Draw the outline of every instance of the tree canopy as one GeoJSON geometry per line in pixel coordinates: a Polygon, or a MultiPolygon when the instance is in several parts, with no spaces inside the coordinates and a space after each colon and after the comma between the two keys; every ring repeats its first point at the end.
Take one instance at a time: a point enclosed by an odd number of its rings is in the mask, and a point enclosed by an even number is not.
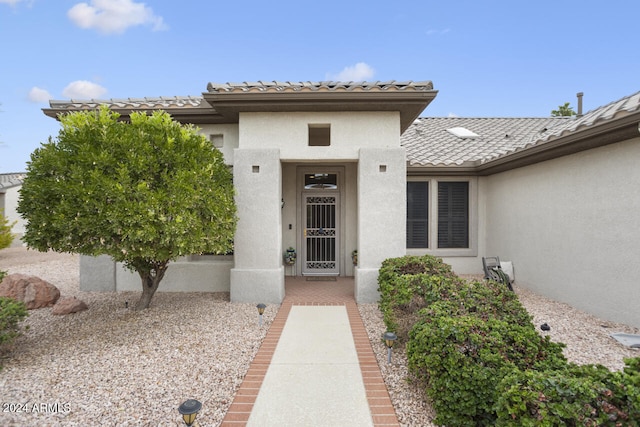
{"type": "Polygon", "coordinates": [[[50,250],[96,256],[106,254],[141,276],[143,290],[137,309],[147,308],[170,262],[180,256],[199,253],[227,253],[232,250],[236,223],[236,211],[231,173],[219,151],[193,127],[175,122],[166,112],[132,113],[129,121],[119,120],[120,115],[104,106],[95,111],[75,112],[60,117],[62,127],[56,139],[51,139],[32,153],[20,195],[18,211],[27,222],[23,240],[32,248],[42,251],[50,250]]]}
{"type": "Polygon", "coordinates": [[[567,102],[563,105],[560,105],[557,110],[552,110],[550,114],[554,117],[565,116],[572,116],[576,115],[576,113],[573,109],[573,107],[571,107],[569,102],[567,102]]]}

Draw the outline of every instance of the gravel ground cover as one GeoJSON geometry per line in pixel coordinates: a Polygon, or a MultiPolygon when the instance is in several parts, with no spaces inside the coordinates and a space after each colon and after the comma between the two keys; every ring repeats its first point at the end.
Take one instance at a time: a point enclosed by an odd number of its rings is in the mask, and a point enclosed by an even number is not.
{"type": "MultiPolygon", "coordinates": [[[[177,408],[185,399],[196,398],[204,404],[199,416],[201,426],[218,426],[279,308],[273,305],[266,307],[263,328],[258,327],[258,316],[254,304],[229,303],[227,294],[193,293],[157,293],[148,311],[136,312],[124,306],[127,301],[132,307],[139,295],[133,292],[107,293],[80,292],[78,288],[78,257],[74,255],[27,251],[23,248],[11,248],[0,251],[0,269],[10,272],[36,275],[56,285],[64,296],[76,296],[89,304],[89,310],[68,316],[52,316],[49,308],[33,310],[25,323],[30,328],[17,341],[12,353],[5,355],[3,369],[0,373],[0,426],[132,425],[165,426],[182,425],[177,408]]],[[[624,358],[640,356],[640,352],[625,347],[608,336],[613,332],[640,333],[637,329],[603,320],[515,287],[521,301],[533,316],[536,325],[546,322],[551,325],[550,338],[566,343],[565,356],[577,363],[600,363],[611,369],[622,369],[624,358]]],[[[379,338],[385,329],[377,304],[360,304],[359,309],[402,426],[432,426],[433,413],[420,388],[408,381],[406,358],[397,348],[393,353],[392,364],[386,362],[386,349],[379,338]]]]}
{"type": "Polygon", "coordinates": [[[183,425],[176,408],[186,399],[195,398],[203,403],[199,418],[203,427],[220,424],[235,394],[277,311],[278,306],[268,306],[263,317],[263,328],[258,327],[258,315],[254,304],[232,304],[228,302],[228,294],[157,292],[148,311],[136,312],[124,306],[128,300],[130,308],[139,296],[135,292],[93,293],[78,291],[78,256],[64,254],[43,254],[12,248],[0,251],[0,268],[9,272],[36,275],[59,287],[62,296],[77,296],[88,304],[90,310],[66,316],[50,315],[51,308],[32,310],[26,322],[30,329],[17,340],[13,353],[4,360],[4,368],[0,373],[1,407],[0,426],[128,426],[166,426],[183,425]]]}

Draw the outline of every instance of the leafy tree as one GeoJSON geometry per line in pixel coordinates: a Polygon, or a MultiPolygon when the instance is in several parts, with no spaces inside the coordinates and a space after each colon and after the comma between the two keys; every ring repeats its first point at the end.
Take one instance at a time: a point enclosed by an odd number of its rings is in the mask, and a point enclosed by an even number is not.
{"type": "Polygon", "coordinates": [[[105,253],[139,275],[142,282],[142,294],[136,306],[138,310],[147,308],[171,261],[180,256],[197,253],[228,253],[232,248],[236,222],[236,211],[231,173],[224,163],[222,154],[191,126],[180,125],[166,113],[157,111],[152,114],[132,113],[129,122],[118,120],[120,115],[103,106],[98,111],[74,112],[60,117],[62,128],[55,140],[51,138],[31,155],[19,200],[18,210],[27,221],[23,240],[31,247],[41,251],[51,250],[97,256],[105,253]]]}
{"type": "Polygon", "coordinates": [[[576,113],[573,109],[573,107],[571,107],[569,102],[567,102],[563,105],[560,105],[557,110],[552,110],[550,114],[554,117],[567,116],[572,116],[576,115],[576,113]]]}
{"type": "Polygon", "coordinates": [[[12,242],[14,237],[12,233],[11,234],[11,229],[15,222],[9,223],[7,218],[3,215],[3,211],[0,209],[0,249],[6,248],[10,246],[12,242]]]}

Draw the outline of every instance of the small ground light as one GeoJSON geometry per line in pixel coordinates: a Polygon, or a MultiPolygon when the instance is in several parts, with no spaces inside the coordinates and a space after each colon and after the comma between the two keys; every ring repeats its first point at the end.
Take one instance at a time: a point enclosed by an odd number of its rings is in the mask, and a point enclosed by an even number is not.
{"type": "Polygon", "coordinates": [[[197,415],[203,405],[198,401],[194,399],[189,399],[182,403],[178,409],[179,413],[182,415],[184,423],[188,426],[192,426],[196,419],[197,415]]]}
{"type": "Polygon", "coordinates": [[[263,318],[263,314],[266,307],[266,305],[262,303],[261,303],[256,306],[258,310],[259,316],[259,325],[262,326],[263,318]]]}
{"type": "Polygon", "coordinates": [[[391,363],[391,353],[393,345],[395,340],[397,340],[397,336],[395,333],[391,332],[386,332],[383,334],[383,338],[387,347],[388,352],[388,363],[391,363]]]}

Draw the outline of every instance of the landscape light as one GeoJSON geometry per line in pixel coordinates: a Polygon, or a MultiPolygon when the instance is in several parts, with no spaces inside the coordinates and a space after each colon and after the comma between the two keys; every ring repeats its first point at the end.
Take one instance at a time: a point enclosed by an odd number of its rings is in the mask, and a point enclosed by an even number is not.
{"type": "Polygon", "coordinates": [[[383,336],[383,338],[387,347],[388,351],[388,363],[391,363],[391,351],[395,340],[397,340],[397,336],[395,333],[391,332],[385,332],[383,336]]]}
{"type": "Polygon", "coordinates": [[[262,326],[263,318],[263,314],[266,307],[266,305],[262,303],[261,303],[256,306],[258,310],[259,316],[259,325],[262,326]]]}
{"type": "Polygon", "coordinates": [[[196,419],[197,415],[203,405],[197,400],[193,399],[189,399],[184,402],[179,406],[178,411],[182,415],[184,423],[188,426],[192,426],[196,419]]]}

